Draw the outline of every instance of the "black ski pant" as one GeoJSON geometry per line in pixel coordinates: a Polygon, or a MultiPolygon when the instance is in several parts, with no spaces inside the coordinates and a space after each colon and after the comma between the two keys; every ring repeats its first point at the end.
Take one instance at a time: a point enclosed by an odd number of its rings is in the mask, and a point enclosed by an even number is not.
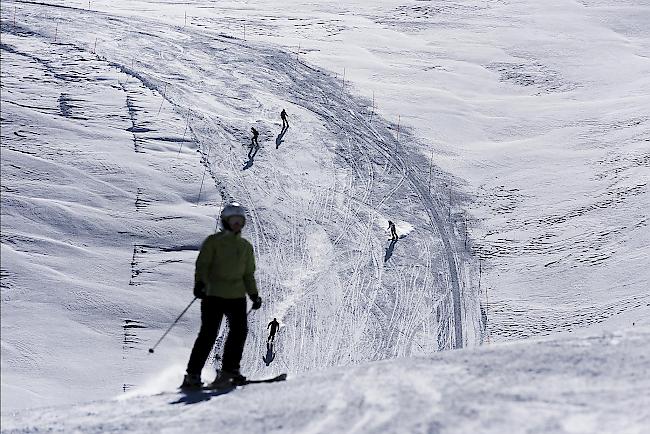
{"type": "Polygon", "coordinates": [[[200,374],[215,342],[224,314],[228,320],[229,332],[226,341],[223,355],[222,370],[231,371],[239,369],[247,334],[246,298],[228,299],[209,296],[203,299],[201,305],[201,327],[190,356],[187,368],[187,374],[200,374]]]}
{"type": "Polygon", "coordinates": [[[257,138],[253,138],[251,142],[251,144],[249,148],[248,157],[249,159],[254,158],[254,157],[259,150],[259,143],[257,142],[257,138]]]}

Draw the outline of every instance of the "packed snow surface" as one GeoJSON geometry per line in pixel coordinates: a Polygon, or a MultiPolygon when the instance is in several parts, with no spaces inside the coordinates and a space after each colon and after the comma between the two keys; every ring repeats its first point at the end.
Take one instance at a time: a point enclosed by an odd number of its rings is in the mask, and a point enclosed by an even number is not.
{"type": "MultiPolygon", "coordinates": [[[[646,391],[618,417],[620,388],[645,384],[640,374],[648,371],[648,338],[639,328],[650,316],[650,233],[648,226],[650,166],[650,6],[639,0],[468,1],[356,0],[342,3],[270,0],[221,2],[215,1],[2,1],[1,86],[2,228],[2,424],[26,430],[25,413],[4,417],[15,410],[109,398],[126,392],[127,401],[96,403],[115,420],[78,413],[67,422],[92,430],[117,429],[118,411],[139,412],[160,430],[157,408],[167,397],[133,398],[146,392],[171,391],[180,381],[198,326],[197,302],[151,356],[147,351],[190,301],[194,261],[202,240],[217,229],[217,216],[224,203],[236,199],[250,210],[244,234],[255,246],[263,308],[251,314],[242,370],[254,378],[289,372],[291,381],[281,385],[252,386],[192,407],[207,409],[212,401],[227,402],[233,413],[215,415],[260,430],[398,430],[398,420],[413,432],[449,429],[455,414],[459,433],[479,426],[496,432],[515,419],[532,431],[637,431],[647,417],[636,404],[649,404],[646,391]],[[437,352],[505,340],[578,333],[583,336],[443,354],[437,352]],[[266,324],[275,316],[283,323],[274,347],[266,347],[266,324]],[[261,409],[258,419],[247,419],[237,397],[244,395],[261,409]],[[296,413],[286,425],[263,425],[281,419],[289,395],[296,413]],[[260,131],[260,150],[249,149],[251,125],[260,131]],[[598,365],[588,387],[582,361],[598,365]],[[509,363],[521,374],[521,385],[505,377],[509,363]],[[387,220],[395,221],[400,240],[390,243],[387,220]],[[290,128],[282,131],[279,112],[288,111],[290,128]],[[555,376],[531,369],[540,359],[555,376]],[[602,367],[626,365],[619,378],[602,367]],[[318,409],[331,415],[305,425],[318,409]],[[142,411],[128,406],[131,399],[143,400],[142,411]],[[389,383],[376,381],[385,369],[389,383]],[[637,332],[610,334],[632,326],[637,332]]],[[[76,429],[51,414],[69,414],[59,408],[51,413],[37,411],[39,428],[76,429]]],[[[210,379],[215,369],[209,362],[203,376],[210,379]]],[[[123,429],[147,431],[134,422],[123,429]]],[[[162,406],[161,414],[183,406],[162,406]]]]}
{"type": "Polygon", "coordinates": [[[70,408],[52,407],[15,413],[3,420],[3,433],[72,432],[195,433],[225,431],[234,433],[277,432],[326,433],[330,432],[441,433],[447,432],[470,433],[538,432],[643,434],[650,425],[650,409],[648,395],[650,388],[650,354],[646,350],[650,344],[650,326],[621,332],[558,340],[534,340],[438,353],[434,356],[406,358],[369,363],[345,369],[337,368],[291,377],[284,383],[252,385],[226,392],[200,392],[181,394],[172,389],[147,396],[132,396],[126,399],[89,403],[70,408]]]}

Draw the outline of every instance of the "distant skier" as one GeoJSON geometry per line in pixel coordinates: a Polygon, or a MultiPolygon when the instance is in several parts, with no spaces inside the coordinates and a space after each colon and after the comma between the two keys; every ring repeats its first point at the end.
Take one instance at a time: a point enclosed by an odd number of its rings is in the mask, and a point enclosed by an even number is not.
{"type": "Polygon", "coordinates": [[[221,373],[214,381],[213,385],[221,385],[246,381],[240,370],[240,363],[248,330],[247,326],[246,295],[252,300],[252,309],[259,309],[262,303],[255,280],[255,259],[252,245],[240,235],[246,221],[245,209],[237,203],[231,203],[222,210],[221,215],[222,230],[207,237],[202,246],[196,261],[194,296],[201,299],[201,326],[190,356],[182,388],[198,388],[202,387],[201,372],[214,345],[224,314],[228,320],[229,331],[225,344],[221,373]]]}
{"type": "Polygon", "coordinates": [[[259,149],[258,137],[259,135],[258,131],[253,127],[251,127],[251,131],[253,135],[251,140],[250,149],[248,155],[249,158],[251,158],[256,154],[259,149]]]}
{"type": "Polygon", "coordinates": [[[289,125],[287,118],[287,114],[284,108],[281,112],[280,114],[282,121],[282,130],[288,129],[289,125]]]}
{"type": "Polygon", "coordinates": [[[396,230],[395,224],[391,221],[389,219],[388,224],[388,229],[390,229],[391,233],[391,241],[395,241],[398,240],[398,236],[396,230]]]}
{"type": "Polygon", "coordinates": [[[274,342],[275,335],[279,327],[279,323],[275,317],[267,326],[267,330],[270,326],[270,333],[267,342],[274,342]]]}

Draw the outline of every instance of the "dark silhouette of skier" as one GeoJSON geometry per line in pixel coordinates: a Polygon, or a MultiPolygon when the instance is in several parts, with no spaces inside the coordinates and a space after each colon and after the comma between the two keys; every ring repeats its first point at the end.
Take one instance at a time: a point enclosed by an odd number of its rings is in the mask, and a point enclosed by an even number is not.
{"type": "Polygon", "coordinates": [[[253,135],[251,140],[250,149],[248,154],[248,158],[252,160],[253,158],[256,154],[259,149],[258,137],[259,135],[258,131],[253,127],[251,127],[251,131],[253,135]]]}
{"type": "Polygon", "coordinates": [[[267,326],[267,330],[270,326],[270,333],[267,342],[273,342],[277,331],[279,326],[279,323],[275,317],[267,326]]]}
{"type": "Polygon", "coordinates": [[[267,343],[267,352],[265,356],[263,358],[264,363],[265,362],[266,366],[269,366],[271,362],[275,359],[276,354],[274,351],[273,343],[267,343]]]}
{"type": "Polygon", "coordinates": [[[289,125],[287,118],[287,114],[284,108],[282,110],[280,114],[282,121],[282,130],[288,129],[289,125]]]}
{"type": "Polygon", "coordinates": [[[394,241],[398,240],[398,236],[396,230],[395,224],[391,221],[389,219],[388,224],[388,228],[390,229],[391,233],[391,240],[394,241]]]}

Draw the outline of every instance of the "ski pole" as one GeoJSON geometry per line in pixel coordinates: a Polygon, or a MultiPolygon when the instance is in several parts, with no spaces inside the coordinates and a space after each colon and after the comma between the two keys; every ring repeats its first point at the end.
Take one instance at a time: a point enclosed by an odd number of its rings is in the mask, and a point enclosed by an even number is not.
{"type": "Polygon", "coordinates": [[[169,332],[172,328],[180,319],[197,299],[195,296],[192,300],[169,327],[161,337],[152,348],[149,349],[149,353],[154,353],[154,349],[156,348],[169,332]]]}

